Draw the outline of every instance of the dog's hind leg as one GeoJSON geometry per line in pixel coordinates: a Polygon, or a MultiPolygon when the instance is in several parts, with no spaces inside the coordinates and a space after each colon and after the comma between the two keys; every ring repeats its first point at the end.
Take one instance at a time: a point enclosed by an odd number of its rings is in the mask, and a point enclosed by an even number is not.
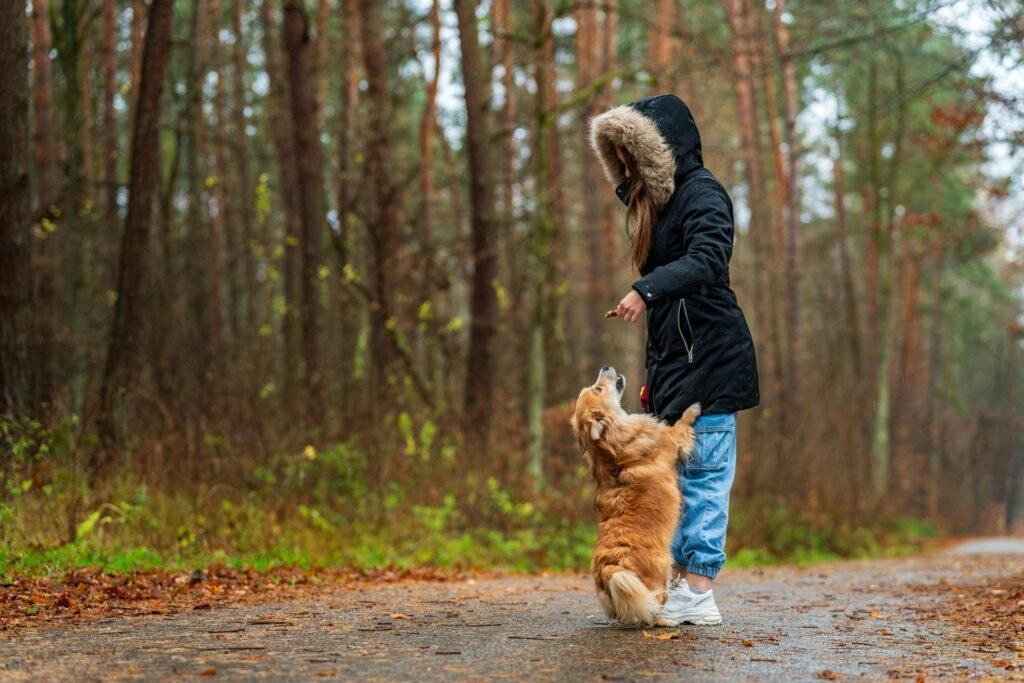
{"type": "Polygon", "coordinates": [[[597,595],[598,599],[604,612],[607,617],[614,620],[617,618],[611,596],[607,590],[598,590],[597,595]]]}

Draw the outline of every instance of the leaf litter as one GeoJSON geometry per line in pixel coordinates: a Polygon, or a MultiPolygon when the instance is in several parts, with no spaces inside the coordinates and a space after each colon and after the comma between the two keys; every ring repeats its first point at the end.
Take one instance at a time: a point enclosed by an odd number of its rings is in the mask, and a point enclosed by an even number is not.
{"type": "MultiPolygon", "coordinates": [[[[368,570],[279,568],[270,571],[240,570],[216,564],[201,571],[175,572],[152,570],[115,574],[93,569],[75,569],[58,576],[6,575],[0,585],[0,632],[51,625],[84,623],[112,617],[173,614],[251,602],[267,603],[298,600],[315,595],[326,585],[340,585],[357,590],[384,584],[461,581],[476,574],[435,568],[400,569],[392,567],[368,570]]],[[[290,625],[279,617],[269,617],[253,624],[290,625]]],[[[393,613],[391,619],[409,619],[409,615],[393,613]]]]}

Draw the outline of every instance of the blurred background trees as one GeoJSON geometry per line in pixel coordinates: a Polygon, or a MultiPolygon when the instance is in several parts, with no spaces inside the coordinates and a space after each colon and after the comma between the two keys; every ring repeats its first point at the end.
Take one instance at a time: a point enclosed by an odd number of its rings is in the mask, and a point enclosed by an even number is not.
{"type": "Polygon", "coordinates": [[[1008,0],[821,2],[729,0],[473,1],[36,0],[7,10],[0,43],[0,377],[6,454],[1,464],[7,488],[57,486],[55,526],[66,541],[82,512],[125,490],[188,491],[205,501],[279,488],[274,514],[287,518],[316,501],[326,525],[401,519],[417,506],[500,528],[481,501],[503,495],[553,519],[589,519],[589,490],[567,422],[574,396],[602,364],[616,364],[632,381],[627,408],[639,410],[644,330],[601,319],[632,283],[622,209],[586,144],[587,119],[608,107],[656,92],[675,92],[690,104],[703,136],[706,162],[736,199],[738,228],[731,276],[753,329],[762,373],[762,406],[742,416],[737,501],[759,512],[780,506],[854,524],[899,514],[928,519],[951,533],[1000,531],[1024,522],[1024,445],[1020,441],[1021,175],[1021,6],[1008,0]],[[313,467],[317,452],[344,452],[308,488],[293,466],[313,467]],[[229,480],[231,494],[210,491],[229,480]]]}

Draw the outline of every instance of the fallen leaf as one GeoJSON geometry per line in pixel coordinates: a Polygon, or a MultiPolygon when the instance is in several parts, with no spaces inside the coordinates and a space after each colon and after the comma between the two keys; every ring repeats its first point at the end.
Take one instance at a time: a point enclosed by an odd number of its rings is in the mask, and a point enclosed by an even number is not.
{"type": "Polygon", "coordinates": [[[210,667],[205,669],[197,675],[205,677],[210,677],[215,676],[217,672],[215,668],[210,667]]]}
{"type": "Polygon", "coordinates": [[[393,619],[406,619],[410,618],[410,616],[402,613],[392,613],[388,616],[393,619]]]}
{"type": "Polygon", "coordinates": [[[873,618],[881,618],[881,614],[876,610],[872,610],[870,613],[870,617],[873,618]]]}
{"type": "Polygon", "coordinates": [[[883,630],[879,632],[882,635],[888,636],[892,636],[895,634],[891,631],[885,630],[883,630]]]}
{"type": "Polygon", "coordinates": [[[752,641],[748,640],[745,640],[741,642],[744,647],[753,647],[755,643],[752,641]]]}
{"type": "Polygon", "coordinates": [[[818,679],[829,680],[840,680],[839,675],[831,670],[826,669],[822,671],[816,676],[818,679]]]}
{"type": "Polygon", "coordinates": [[[671,632],[667,632],[656,635],[652,634],[645,630],[644,629],[643,634],[644,638],[646,638],[665,641],[678,638],[680,634],[679,631],[671,632]]]}

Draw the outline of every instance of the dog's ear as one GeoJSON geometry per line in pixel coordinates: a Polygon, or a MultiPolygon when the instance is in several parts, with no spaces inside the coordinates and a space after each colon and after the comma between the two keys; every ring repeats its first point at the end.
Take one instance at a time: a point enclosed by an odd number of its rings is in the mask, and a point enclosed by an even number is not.
{"type": "Polygon", "coordinates": [[[605,434],[606,426],[605,415],[603,411],[592,409],[587,411],[584,417],[584,426],[591,441],[596,442],[600,441],[605,434]]]}

